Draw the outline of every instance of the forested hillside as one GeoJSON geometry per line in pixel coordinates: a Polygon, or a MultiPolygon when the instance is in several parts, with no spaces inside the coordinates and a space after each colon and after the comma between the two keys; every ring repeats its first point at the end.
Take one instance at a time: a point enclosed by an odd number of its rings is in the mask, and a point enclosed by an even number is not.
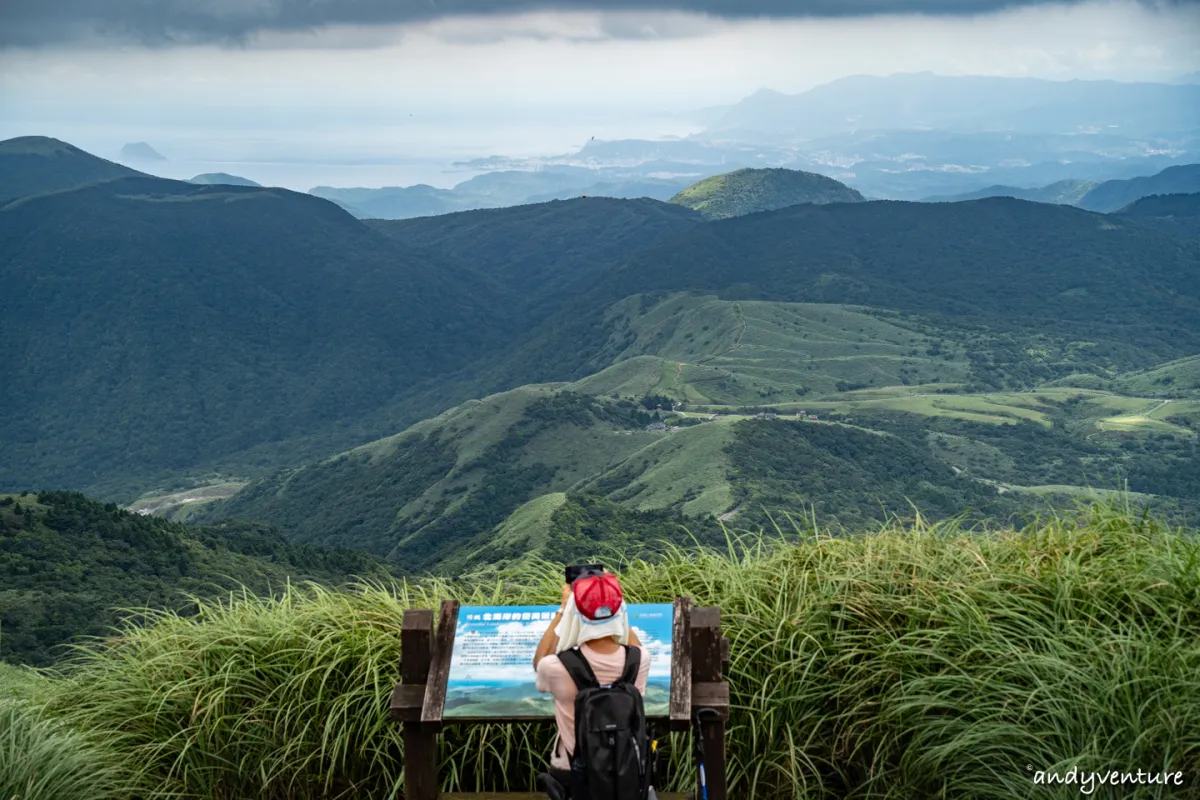
{"type": "Polygon", "coordinates": [[[851,304],[907,315],[909,324],[921,326],[964,349],[977,387],[1024,388],[1074,372],[1121,372],[1200,351],[1200,315],[1195,298],[1200,297],[1200,244],[1196,240],[1072,208],[996,198],[955,204],[883,202],[800,206],[712,223],[666,238],[616,263],[565,311],[525,337],[522,345],[489,369],[493,387],[550,379],[575,380],[608,366],[612,340],[629,338],[629,333],[613,328],[609,304],[635,293],[714,292],[726,299],[851,304]]]}
{"type": "Polygon", "coordinates": [[[384,577],[390,573],[382,563],[360,552],[319,548],[291,542],[266,526],[237,523],[191,528],[156,517],[139,516],[69,491],[0,496],[0,660],[44,666],[69,653],[64,646],[83,637],[108,636],[119,620],[144,609],[195,610],[187,595],[210,597],[245,587],[251,592],[268,594],[285,589],[288,583],[312,580],[337,585],[353,577],[384,577]]]}
{"type": "Polygon", "coordinates": [[[1200,237],[1200,192],[1189,194],[1167,194],[1144,197],[1115,212],[1116,216],[1165,230],[1184,233],[1200,237]]]}
{"type": "Polygon", "coordinates": [[[405,246],[365,227],[339,208],[323,200],[282,190],[129,178],[10,203],[0,211],[0,335],[8,356],[0,362],[0,437],[7,443],[0,458],[0,488],[59,486],[108,489],[205,464],[273,465],[394,430],[390,411],[416,383],[465,365],[501,344],[510,326],[489,278],[450,258],[405,246]]]}
{"type": "Polygon", "coordinates": [[[0,205],[15,198],[73,188],[96,182],[143,175],[135,170],[97,157],[64,142],[47,137],[27,136],[0,141],[0,205]]]}

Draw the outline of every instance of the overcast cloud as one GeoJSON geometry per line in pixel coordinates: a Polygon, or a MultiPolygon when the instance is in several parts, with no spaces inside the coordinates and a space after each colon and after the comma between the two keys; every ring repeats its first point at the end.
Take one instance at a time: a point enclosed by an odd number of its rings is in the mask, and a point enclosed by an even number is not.
{"type": "Polygon", "coordinates": [[[174,177],[222,169],[281,186],[380,185],[424,181],[449,186],[464,176],[439,173],[447,161],[495,154],[527,156],[572,152],[588,140],[686,135],[701,126],[671,115],[707,106],[732,103],[763,87],[794,94],[847,75],[929,71],[940,74],[1163,81],[1200,70],[1200,3],[1153,4],[1131,0],[1022,4],[983,0],[816,0],[786,4],[775,0],[684,0],[636,1],[639,11],[621,10],[614,3],[569,3],[574,11],[538,10],[507,14],[500,11],[534,6],[523,0],[168,0],[0,0],[0,30],[10,46],[0,48],[0,138],[33,134],[55,136],[110,158],[128,141],[149,141],[169,159],[160,169],[174,177]],[[155,45],[135,45],[95,36],[104,27],[155,45]],[[957,12],[940,16],[899,11],[936,8],[957,12]],[[788,18],[762,20],[750,15],[786,11],[788,18]],[[494,8],[492,15],[457,15],[466,9],[494,8]],[[795,16],[826,11],[840,16],[795,16]]]}
{"type": "MultiPolygon", "coordinates": [[[[508,15],[537,11],[676,11],[725,19],[761,18],[852,17],[888,14],[971,15],[1047,3],[1043,0],[102,0],[6,0],[0,7],[0,46],[35,46],[73,42],[131,42],[154,45],[250,42],[257,34],[273,31],[310,31],[337,25],[404,25],[451,17],[508,15]]],[[[1165,8],[1195,5],[1198,0],[1141,0],[1146,7],[1165,8]]],[[[645,37],[644,26],[610,29],[613,36],[645,37]]]]}

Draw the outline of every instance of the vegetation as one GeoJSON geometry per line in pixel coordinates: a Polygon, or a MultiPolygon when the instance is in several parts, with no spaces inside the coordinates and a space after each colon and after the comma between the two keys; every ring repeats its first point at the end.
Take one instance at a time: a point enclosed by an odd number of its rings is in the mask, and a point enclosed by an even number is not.
{"type": "Polygon", "coordinates": [[[591,285],[612,263],[667,236],[687,231],[704,221],[699,215],[680,207],[646,199],[626,200],[591,197],[493,210],[480,210],[420,219],[371,222],[372,227],[405,244],[438,252],[468,262],[510,290],[514,301],[508,311],[518,314],[529,308],[536,320],[561,307],[574,293],[591,285]]]}
{"type": "Polygon", "coordinates": [[[710,220],[723,219],[802,204],[846,203],[864,201],[862,195],[839,181],[814,173],[780,168],[766,169],[743,168],[734,171],[706,178],[680,191],[668,202],[694,209],[710,220]]]}
{"type": "Polygon", "coordinates": [[[63,646],[84,637],[108,635],[122,618],[138,619],[143,610],[171,608],[185,614],[195,607],[183,593],[209,596],[242,587],[264,594],[285,590],[289,581],[316,580],[336,585],[353,576],[377,577],[389,574],[382,563],[360,552],[325,549],[287,541],[279,533],[260,525],[237,523],[191,528],[159,518],[137,515],[68,491],[0,497],[0,658],[9,662],[46,666],[64,654],[63,646]]]}
{"type": "Polygon", "coordinates": [[[1170,231],[1174,231],[1200,237],[1200,192],[1188,194],[1175,194],[1153,195],[1142,198],[1115,212],[1117,216],[1170,231]]]}
{"type": "Polygon", "coordinates": [[[952,202],[993,197],[1010,197],[1038,202],[1066,204],[1092,211],[1107,213],[1124,211],[1126,207],[1156,195],[1174,195],[1200,192],[1200,164],[1170,166],[1153,175],[1134,178],[1103,181],[1063,180],[1043,187],[1022,189],[1010,186],[995,186],[963,194],[928,198],[932,202],[952,202]]]}
{"type": "Polygon", "coordinates": [[[215,184],[260,187],[261,184],[243,177],[221,172],[215,173],[205,173],[194,176],[187,182],[197,184],[215,184]]]}
{"type": "Polygon", "coordinates": [[[954,202],[992,197],[1009,197],[1037,202],[1071,205],[1076,205],[1087,193],[1098,185],[1097,181],[1070,179],[1054,182],[1044,187],[1028,188],[1021,188],[1010,186],[998,185],[958,195],[929,197],[926,202],[954,202]]]}
{"type": "Polygon", "coordinates": [[[99,158],[62,141],[46,137],[28,136],[0,141],[0,205],[16,198],[73,188],[92,183],[142,175],[133,169],[99,158]]]}
{"type": "MultiPolygon", "coordinates": [[[[397,398],[412,392],[415,382],[466,364],[501,343],[507,324],[487,294],[487,280],[462,265],[381,237],[326,201],[288,191],[131,178],[14,202],[0,210],[0,334],[8,355],[0,364],[0,440],[0,490],[68,486],[129,501],[166,476],[205,467],[229,467],[243,475],[317,456],[395,431],[397,398]]],[[[430,412],[408,409],[408,423],[430,412]]]]}
{"type": "MultiPolygon", "coordinates": [[[[1079,786],[1035,786],[1035,772],[1182,771],[1190,787],[1200,767],[1200,546],[1192,532],[1172,529],[1131,508],[1101,506],[1015,530],[963,530],[957,523],[895,522],[845,539],[799,528],[799,542],[743,536],[721,549],[668,548],[653,562],[616,563],[631,602],[661,602],[680,594],[722,609],[722,624],[731,641],[729,753],[731,796],[787,798],[1078,797],[1079,786]]],[[[107,745],[90,755],[94,769],[130,770],[141,789],[124,795],[135,799],[394,797],[402,784],[403,756],[398,728],[385,722],[400,655],[398,621],[405,607],[432,607],[445,596],[470,604],[554,602],[560,581],[558,565],[533,561],[488,578],[358,586],[339,592],[297,585],[273,600],[235,596],[186,618],[169,613],[84,652],[42,692],[16,704],[23,719],[49,721],[12,730],[49,748],[51,732],[87,732],[107,745]]],[[[543,727],[477,726],[445,730],[442,754],[443,789],[529,788],[549,749],[551,731],[543,727]]],[[[681,736],[670,735],[665,748],[673,788],[695,781],[690,750],[681,736]]],[[[1161,785],[1125,786],[1121,797],[1158,798],[1189,795],[1161,785]]]]}
{"type": "Polygon", "coordinates": [[[1105,181],[1092,189],[1076,204],[1081,208],[1103,212],[1117,211],[1145,196],[1183,194],[1200,192],[1200,163],[1168,167],[1155,175],[1121,180],[1105,181]]]}
{"type": "Polygon", "coordinates": [[[886,314],[885,318],[943,343],[942,352],[970,361],[971,388],[1026,388],[1073,373],[1113,374],[1200,352],[1200,323],[1192,297],[1200,296],[1200,278],[1192,267],[1200,258],[1198,241],[1066,207],[997,198],[963,203],[931,204],[884,202],[798,206],[698,226],[644,248],[609,268],[597,285],[530,332],[509,353],[481,367],[482,385],[497,387],[544,380],[577,380],[610,366],[614,345],[628,338],[613,304],[637,298],[645,309],[683,290],[726,300],[850,305],[886,314]]]}

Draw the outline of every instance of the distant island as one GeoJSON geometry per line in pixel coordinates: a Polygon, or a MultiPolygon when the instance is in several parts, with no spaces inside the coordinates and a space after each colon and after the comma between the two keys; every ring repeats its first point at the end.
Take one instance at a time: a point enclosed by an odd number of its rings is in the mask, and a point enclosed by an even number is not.
{"type": "Polygon", "coordinates": [[[126,144],[122,147],[120,155],[121,159],[131,161],[164,161],[167,159],[146,142],[135,142],[126,144]]]}

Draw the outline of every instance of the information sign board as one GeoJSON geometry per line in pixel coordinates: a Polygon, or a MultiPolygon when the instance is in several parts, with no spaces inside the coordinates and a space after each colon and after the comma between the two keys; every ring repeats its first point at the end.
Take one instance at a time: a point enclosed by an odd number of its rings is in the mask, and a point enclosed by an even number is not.
{"type": "MultiPolygon", "coordinates": [[[[553,702],[550,696],[536,692],[532,660],[537,645],[557,610],[557,606],[464,606],[459,608],[443,718],[544,718],[553,716],[553,702]]],[[[651,664],[645,700],[647,716],[667,716],[669,704],[673,618],[673,604],[629,604],[628,609],[630,623],[642,644],[650,652],[651,664]]]]}

